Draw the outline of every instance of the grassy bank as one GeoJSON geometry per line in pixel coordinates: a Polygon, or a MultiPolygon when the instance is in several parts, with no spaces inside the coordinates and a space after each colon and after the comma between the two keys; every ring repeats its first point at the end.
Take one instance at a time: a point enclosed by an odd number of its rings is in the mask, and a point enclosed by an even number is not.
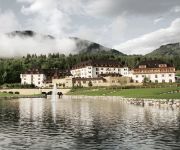
{"type": "Polygon", "coordinates": [[[8,97],[15,96],[15,94],[4,93],[0,93],[0,97],[8,97]]]}
{"type": "Polygon", "coordinates": [[[40,94],[28,95],[22,95],[16,94],[4,93],[0,92],[0,100],[3,99],[8,99],[21,98],[42,98],[45,96],[40,94]]]}
{"type": "Polygon", "coordinates": [[[121,96],[129,98],[146,98],[163,99],[180,99],[180,92],[176,92],[180,90],[180,87],[168,87],[166,88],[150,88],[132,89],[117,89],[99,88],[98,89],[92,88],[87,88],[73,89],[67,94],[70,95],[78,95],[95,96],[121,96]]]}

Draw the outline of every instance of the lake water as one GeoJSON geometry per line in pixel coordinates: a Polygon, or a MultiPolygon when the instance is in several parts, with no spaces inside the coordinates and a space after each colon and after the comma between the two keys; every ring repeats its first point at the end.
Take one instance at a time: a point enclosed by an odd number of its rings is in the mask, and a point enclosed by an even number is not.
{"type": "Polygon", "coordinates": [[[73,150],[88,149],[107,149],[111,150],[128,149],[143,150],[160,149],[167,150],[174,149],[180,150],[180,110],[167,107],[157,108],[159,107],[144,107],[131,105],[121,101],[122,100],[108,98],[106,99],[90,99],[86,98],[82,99],[67,97],[65,97],[56,101],[52,101],[49,99],[29,99],[7,100],[0,100],[0,150],[21,150],[26,149],[39,150],[60,149],[64,150],[69,149],[73,150]]]}

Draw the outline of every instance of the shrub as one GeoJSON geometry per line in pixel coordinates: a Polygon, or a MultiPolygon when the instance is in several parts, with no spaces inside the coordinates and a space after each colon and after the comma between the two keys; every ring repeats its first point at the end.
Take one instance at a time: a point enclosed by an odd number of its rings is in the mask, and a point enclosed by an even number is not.
{"type": "Polygon", "coordinates": [[[46,95],[46,92],[41,92],[42,95],[46,95]]]}
{"type": "Polygon", "coordinates": [[[9,91],[9,94],[13,94],[13,92],[11,91],[9,91]]]}
{"type": "Polygon", "coordinates": [[[17,95],[21,94],[17,91],[14,93],[17,95]]]}
{"type": "Polygon", "coordinates": [[[88,86],[91,87],[93,86],[92,82],[90,81],[89,80],[88,86]]]}

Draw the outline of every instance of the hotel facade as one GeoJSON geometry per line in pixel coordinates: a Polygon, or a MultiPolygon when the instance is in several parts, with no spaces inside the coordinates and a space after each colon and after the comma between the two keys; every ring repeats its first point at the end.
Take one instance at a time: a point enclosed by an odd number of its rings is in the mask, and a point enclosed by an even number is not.
{"type": "Polygon", "coordinates": [[[162,61],[157,60],[145,61],[141,62],[131,70],[127,67],[122,65],[117,61],[113,61],[109,60],[105,61],[99,60],[93,60],[95,61],[89,60],[91,61],[86,61],[78,64],[74,66],[71,70],[61,71],[63,70],[53,69],[45,70],[31,69],[27,71],[20,75],[21,79],[21,85],[30,84],[34,84],[35,86],[40,88],[45,87],[50,87],[56,83],[60,88],[70,88],[74,86],[78,86],[87,87],[91,84],[93,86],[111,86],[136,85],[152,82],[153,83],[171,83],[175,82],[175,70],[174,66],[169,64],[162,61]]]}
{"type": "Polygon", "coordinates": [[[141,62],[133,69],[132,78],[134,82],[139,83],[147,82],[160,83],[171,83],[175,82],[175,68],[174,66],[169,64],[162,61],[157,60],[154,60],[150,61],[145,61],[141,62]]]}
{"type": "Polygon", "coordinates": [[[129,76],[129,68],[126,66],[122,66],[118,61],[114,61],[106,60],[108,61],[98,60],[89,60],[91,61],[86,61],[78,64],[73,67],[71,71],[72,76],[75,78],[97,78],[103,75],[110,74],[119,74],[123,76],[129,76]]]}

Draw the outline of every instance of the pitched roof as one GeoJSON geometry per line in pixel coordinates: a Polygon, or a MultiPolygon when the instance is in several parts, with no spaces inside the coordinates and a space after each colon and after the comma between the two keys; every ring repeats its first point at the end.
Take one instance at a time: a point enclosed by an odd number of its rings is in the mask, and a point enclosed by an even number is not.
{"type": "Polygon", "coordinates": [[[109,60],[88,60],[90,61],[85,61],[78,64],[72,67],[74,68],[71,69],[76,69],[88,66],[99,67],[122,67],[122,65],[119,61],[109,60]]]}
{"type": "Polygon", "coordinates": [[[80,78],[72,78],[73,81],[89,81],[100,80],[104,80],[102,81],[107,80],[102,77],[92,78],[82,78],[78,77],[80,78]]]}
{"type": "Polygon", "coordinates": [[[29,69],[22,73],[25,74],[44,74],[44,71],[41,69],[35,68],[31,68],[33,69],[29,69]]]}
{"type": "Polygon", "coordinates": [[[139,63],[139,64],[135,66],[135,69],[139,68],[139,66],[146,66],[146,68],[159,68],[159,65],[164,64],[166,64],[168,68],[169,67],[174,67],[174,66],[170,64],[160,60],[152,60],[148,61],[143,61],[139,63]]]}

